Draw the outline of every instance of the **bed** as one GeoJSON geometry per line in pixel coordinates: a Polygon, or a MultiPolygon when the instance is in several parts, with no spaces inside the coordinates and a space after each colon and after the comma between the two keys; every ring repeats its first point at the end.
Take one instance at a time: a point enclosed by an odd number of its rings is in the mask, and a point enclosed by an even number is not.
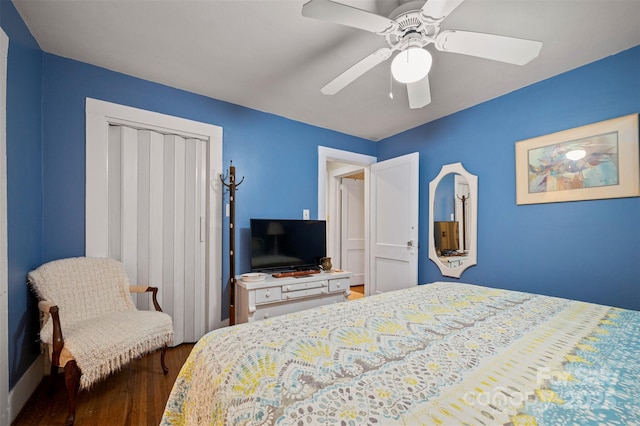
{"type": "Polygon", "coordinates": [[[322,307],[257,322],[216,330],[205,335],[196,345],[181,370],[167,402],[161,424],[299,425],[308,424],[364,425],[415,424],[532,425],[589,424],[628,425],[640,423],[640,312],[557,298],[466,284],[440,282],[322,307]]]}

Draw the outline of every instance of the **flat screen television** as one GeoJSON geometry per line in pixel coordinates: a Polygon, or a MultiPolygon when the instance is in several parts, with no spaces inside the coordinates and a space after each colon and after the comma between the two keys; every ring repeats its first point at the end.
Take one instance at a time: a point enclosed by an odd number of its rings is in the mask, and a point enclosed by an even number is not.
{"type": "Polygon", "coordinates": [[[270,219],[257,219],[251,218],[250,223],[251,247],[251,271],[256,272],[268,272],[292,270],[302,270],[317,269],[321,262],[321,258],[326,256],[326,222],[322,220],[270,219]]]}

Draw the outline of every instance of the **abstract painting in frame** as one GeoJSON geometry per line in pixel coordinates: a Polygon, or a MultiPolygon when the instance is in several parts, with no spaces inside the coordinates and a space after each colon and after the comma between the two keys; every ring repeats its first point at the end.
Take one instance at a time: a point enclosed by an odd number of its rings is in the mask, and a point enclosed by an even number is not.
{"type": "Polygon", "coordinates": [[[551,134],[516,142],[516,200],[518,205],[640,196],[640,166],[638,124],[638,113],[579,127],[551,134]]]}

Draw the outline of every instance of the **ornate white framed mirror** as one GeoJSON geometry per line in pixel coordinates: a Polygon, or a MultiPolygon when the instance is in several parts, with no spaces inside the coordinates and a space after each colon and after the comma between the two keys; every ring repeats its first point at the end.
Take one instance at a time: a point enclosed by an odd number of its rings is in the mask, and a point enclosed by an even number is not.
{"type": "Polygon", "coordinates": [[[443,276],[459,278],[466,269],[477,264],[477,218],[478,178],[467,171],[460,162],[443,166],[440,172],[429,184],[429,257],[439,268],[443,276]]]}

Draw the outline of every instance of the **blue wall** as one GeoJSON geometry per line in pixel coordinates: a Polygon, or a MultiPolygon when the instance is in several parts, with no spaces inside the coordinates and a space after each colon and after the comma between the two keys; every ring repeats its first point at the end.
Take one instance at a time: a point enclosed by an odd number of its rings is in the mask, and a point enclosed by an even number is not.
{"type": "MultiPolygon", "coordinates": [[[[375,151],[375,143],[179,90],[160,85],[53,55],[44,54],[43,142],[44,172],[44,208],[43,261],[84,254],[85,134],[85,98],[89,97],[222,126],[224,166],[226,170],[231,160],[236,167],[239,178],[246,177],[236,196],[237,203],[236,226],[238,230],[238,271],[249,270],[247,253],[249,217],[301,218],[303,208],[310,209],[312,217],[317,217],[317,146],[321,145],[373,155],[375,151]]],[[[225,283],[228,275],[228,264],[223,262],[225,283]]],[[[225,248],[228,239],[225,232],[225,248]]],[[[223,317],[229,316],[225,309],[223,317]]],[[[223,229],[229,229],[226,222],[223,229]]]]}
{"type": "Polygon", "coordinates": [[[42,114],[41,110],[42,94],[42,53],[11,2],[2,0],[0,4],[0,24],[9,38],[7,77],[7,110],[6,115],[7,183],[8,257],[8,297],[9,379],[11,388],[40,353],[37,343],[38,320],[37,306],[26,285],[26,273],[41,264],[42,234],[42,114]]]}
{"type": "Polygon", "coordinates": [[[442,165],[461,161],[468,171],[479,176],[478,221],[478,265],[466,270],[460,281],[571,298],[640,310],[640,198],[631,198],[517,206],[515,200],[515,142],[640,111],[640,45],[634,48],[411,130],[379,142],[377,156],[381,160],[416,151],[420,153],[420,282],[443,280],[437,268],[428,258],[428,184],[438,173],[442,165]]]}
{"type": "MultiPolygon", "coordinates": [[[[128,76],[90,65],[44,53],[43,118],[43,171],[44,193],[43,216],[43,262],[64,257],[85,255],[85,98],[89,97],[212,124],[223,127],[223,154],[225,171],[232,160],[239,178],[246,177],[236,195],[236,226],[238,230],[238,272],[249,270],[248,257],[243,255],[248,249],[247,231],[250,217],[302,218],[302,209],[309,208],[312,217],[317,217],[317,146],[321,145],[373,155],[376,147],[374,142],[323,129],[128,76]]],[[[228,265],[223,261],[226,282],[228,265]]],[[[225,247],[228,239],[225,231],[225,247]]],[[[225,310],[223,317],[229,316],[225,310]]],[[[228,229],[228,222],[223,229],[228,229]]]]}

